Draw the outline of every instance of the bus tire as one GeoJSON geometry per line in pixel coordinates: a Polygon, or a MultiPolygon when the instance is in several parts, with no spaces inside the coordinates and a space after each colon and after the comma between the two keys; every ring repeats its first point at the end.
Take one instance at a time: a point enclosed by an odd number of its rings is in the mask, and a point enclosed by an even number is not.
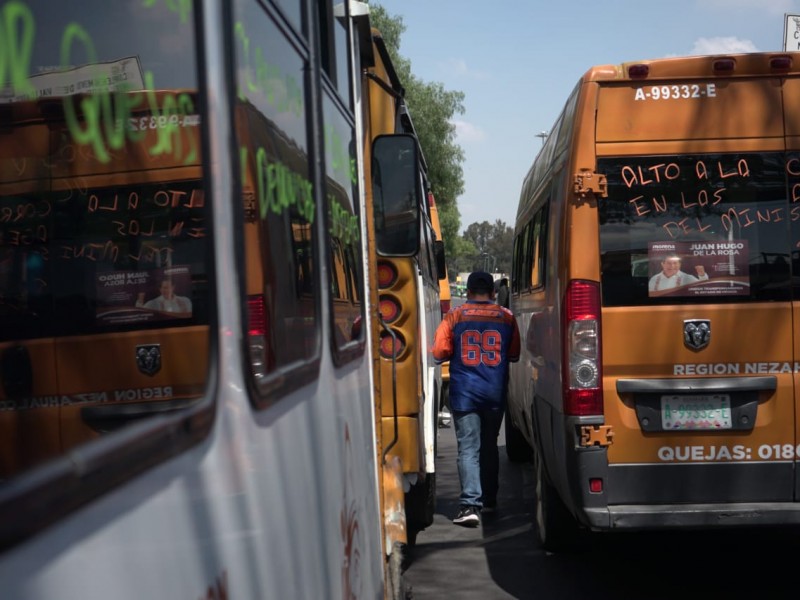
{"type": "Polygon", "coordinates": [[[409,592],[403,573],[404,569],[407,567],[404,549],[404,545],[395,541],[389,558],[386,584],[387,592],[384,597],[390,600],[406,600],[410,597],[409,592]]]}
{"type": "Polygon", "coordinates": [[[579,539],[579,527],[577,521],[569,512],[555,489],[548,480],[539,452],[534,452],[535,488],[535,497],[536,507],[535,514],[537,538],[541,547],[546,551],[553,552],[568,552],[576,549],[579,539]]]}
{"type": "Polygon", "coordinates": [[[435,473],[428,473],[424,480],[419,482],[411,487],[405,496],[408,537],[408,544],[411,548],[416,544],[416,534],[432,524],[435,511],[435,473]]]}
{"type": "Polygon", "coordinates": [[[532,458],[532,450],[521,432],[514,424],[509,413],[508,407],[506,407],[504,418],[506,453],[509,460],[513,463],[519,463],[530,462],[532,458]]]}

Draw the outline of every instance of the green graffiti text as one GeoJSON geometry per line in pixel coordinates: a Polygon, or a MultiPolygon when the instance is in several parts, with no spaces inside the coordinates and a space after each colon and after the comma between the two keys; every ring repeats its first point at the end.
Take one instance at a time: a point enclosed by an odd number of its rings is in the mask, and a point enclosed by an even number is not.
{"type": "Polygon", "coordinates": [[[329,216],[331,224],[330,233],[332,237],[337,238],[344,244],[348,245],[357,241],[360,239],[360,232],[358,216],[354,215],[341,205],[335,196],[328,194],[329,207],[329,216]]]}
{"type": "Polygon", "coordinates": [[[261,47],[256,46],[251,49],[251,41],[245,30],[244,24],[237,22],[235,26],[235,34],[239,41],[241,48],[241,55],[240,62],[245,69],[244,80],[245,89],[239,86],[238,97],[242,100],[247,100],[247,92],[253,93],[260,92],[264,94],[267,102],[280,112],[289,112],[300,118],[303,114],[303,92],[301,87],[293,77],[283,74],[279,66],[268,62],[261,47]]]}
{"type": "Polygon", "coordinates": [[[0,13],[0,88],[10,85],[16,95],[35,96],[35,91],[28,79],[35,34],[35,24],[33,16],[30,10],[23,2],[11,1],[6,4],[0,13]]]}
{"type": "MultiPolygon", "coordinates": [[[[141,94],[131,94],[124,90],[115,91],[103,90],[82,96],[79,102],[80,110],[76,109],[75,98],[66,95],[63,100],[66,124],[71,136],[77,144],[90,146],[99,162],[108,163],[111,159],[110,151],[122,149],[127,141],[141,142],[145,135],[144,129],[130,126],[140,120],[132,117],[145,99],[141,94]]],[[[152,130],[156,132],[156,142],[148,150],[152,156],[167,155],[183,159],[184,164],[191,164],[197,160],[196,136],[192,133],[188,135],[188,148],[184,150],[181,132],[185,126],[179,116],[193,115],[195,109],[189,93],[163,95],[159,105],[159,98],[153,90],[155,86],[152,71],[145,74],[146,99],[150,110],[151,120],[160,125],[152,130]]],[[[61,65],[70,65],[73,45],[78,44],[83,47],[90,63],[96,62],[96,53],[92,39],[80,25],[71,22],[65,30],[61,45],[61,65]]]]}
{"type": "Polygon", "coordinates": [[[264,148],[259,148],[256,153],[257,183],[256,181],[260,215],[263,220],[269,211],[275,214],[280,214],[290,207],[294,206],[299,214],[311,224],[314,220],[315,206],[312,183],[280,162],[270,162],[264,148]]]}
{"type": "Polygon", "coordinates": [[[357,167],[355,158],[351,157],[342,138],[332,125],[325,126],[325,135],[326,155],[329,159],[331,170],[336,173],[340,173],[346,176],[351,184],[355,185],[357,182],[357,167]]]}
{"type": "MultiPolygon", "coordinates": [[[[192,4],[192,0],[163,0],[168,10],[179,15],[181,23],[187,23],[189,15],[191,14],[192,4]]],[[[150,8],[158,4],[160,0],[143,0],[143,7],[150,8]]]]}
{"type": "MultiPolygon", "coordinates": [[[[145,84],[150,111],[153,117],[166,125],[156,128],[157,136],[157,143],[149,149],[150,154],[154,156],[162,155],[183,156],[183,149],[181,132],[184,128],[178,117],[186,116],[195,114],[195,108],[190,95],[186,93],[165,95],[162,99],[163,105],[159,107],[158,98],[153,90],[155,86],[152,73],[148,71],[145,75],[145,84]]],[[[183,164],[193,164],[197,159],[196,136],[191,133],[188,137],[188,148],[183,164]]]]}

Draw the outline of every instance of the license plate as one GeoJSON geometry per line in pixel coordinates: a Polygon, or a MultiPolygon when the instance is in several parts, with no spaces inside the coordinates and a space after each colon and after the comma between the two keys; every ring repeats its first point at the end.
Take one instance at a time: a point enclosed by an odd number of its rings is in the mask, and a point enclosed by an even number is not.
{"type": "Polygon", "coordinates": [[[714,394],[712,395],[670,395],[661,397],[661,411],[663,430],[720,430],[732,428],[732,421],[729,395],[723,394],[714,394]]]}

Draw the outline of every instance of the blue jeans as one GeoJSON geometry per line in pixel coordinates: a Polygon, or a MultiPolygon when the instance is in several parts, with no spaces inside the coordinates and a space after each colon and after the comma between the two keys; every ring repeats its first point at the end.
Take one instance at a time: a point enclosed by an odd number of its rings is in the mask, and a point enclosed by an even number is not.
{"type": "Polygon", "coordinates": [[[458,448],[457,466],[461,485],[460,505],[482,507],[484,503],[495,503],[498,489],[499,467],[499,455],[497,442],[504,411],[481,410],[468,412],[452,411],[458,448]]]}

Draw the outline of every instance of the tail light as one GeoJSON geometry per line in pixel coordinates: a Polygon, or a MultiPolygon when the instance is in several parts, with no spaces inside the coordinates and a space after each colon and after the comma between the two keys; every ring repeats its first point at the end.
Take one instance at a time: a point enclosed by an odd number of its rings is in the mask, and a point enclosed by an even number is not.
{"type": "Polygon", "coordinates": [[[451,300],[449,299],[441,299],[440,302],[442,316],[444,316],[450,311],[451,307],[451,300]]]}
{"type": "Polygon", "coordinates": [[[250,354],[251,368],[256,378],[264,377],[268,372],[270,367],[267,355],[266,343],[267,323],[267,316],[264,295],[250,295],[248,299],[248,339],[250,354]]]}
{"type": "Polygon", "coordinates": [[[408,344],[407,339],[414,340],[412,330],[416,325],[416,317],[403,302],[403,298],[408,295],[408,290],[401,279],[401,274],[396,264],[386,260],[378,260],[377,272],[378,287],[382,290],[392,289],[392,291],[379,294],[379,313],[383,322],[391,325],[388,330],[381,331],[379,342],[379,353],[382,359],[401,360],[401,355],[407,350],[408,344]],[[402,331],[411,337],[407,338],[402,331]]]}
{"type": "Polygon", "coordinates": [[[580,416],[603,414],[600,330],[600,290],[597,282],[574,280],[568,284],[563,312],[565,333],[564,348],[564,410],[566,414],[580,416]]]}
{"type": "Polygon", "coordinates": [[[384,261],[379,261],[377,267],[377,274],[378,286],[383,289],[391,287],[398,279],[398,273],[396,268],[392,263],[384,261]]]}
{"type": "Polygon", "coordinates": [[[379,309],[381,316],[386,323],[392,323],[397,320],[400,315],[401,307],[397,300],[390,296],[381,295],[379,299],[379,309]]]}
{"type": "Polygon", "coordinates": [[[380,356],[387,359],[397,358],[406,349],[406,343],[404,337],[400,333],[395,331],[395,336],[382,332],[380,339],[380,356]]]}

